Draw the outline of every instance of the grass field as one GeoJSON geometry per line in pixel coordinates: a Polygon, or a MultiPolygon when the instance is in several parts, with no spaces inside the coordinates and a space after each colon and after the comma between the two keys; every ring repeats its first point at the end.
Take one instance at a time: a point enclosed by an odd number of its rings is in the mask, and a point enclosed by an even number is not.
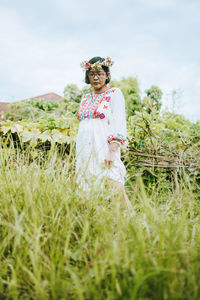
{"type": "Polygon", "coordinates": [[[166,189],[157,191],[147,192],[140,177],[136,178],[137,190],[127,181],[126,188],[133,210],[120,210],[119,199],[113,199],[109,190],[105,190],[100,194],[95,190],[88,200],[85,194],[79,192],[74,184],[75,180],[70,161],[63,162],[59,161],[55,167],[45,165],[40,167],[34,163],[28,164],[27,159],[21,155],[8,155],[7,150],[1,150],[0,155],[0,286],[0,299],[99,299],[120,299],[143,300],[152,299],[156,300],[167,299],[195,300],[200,298],[200,221],[199,216],[200,206],[193,189],[186,177],[182,180],[176,193],[166,189]]]}

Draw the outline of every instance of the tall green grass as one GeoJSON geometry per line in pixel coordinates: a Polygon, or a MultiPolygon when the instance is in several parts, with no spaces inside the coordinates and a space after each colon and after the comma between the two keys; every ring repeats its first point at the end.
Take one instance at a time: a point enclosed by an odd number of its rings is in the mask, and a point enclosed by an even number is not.
{"type": "Polygon", "coordinates": [[[111,191],[107,189],[100,193],[96,190],[87,198],[85,194],[77,189],[73,172],[73,160],[70,156],[64,160],[58,160],[56,166],[52,167],[50,157],[44,165],[28,161],[27,156],[20,153],[14,154],[3,148],[0,153],[0,299],[100,299],[129,299],[133,300],[162,299],[200,299],[200,222],[199,215],[200,207],[192,188],[186,179],[179,185],[179,191],[175,193],[168,191],[147,193],[140,177],[136,179],[137,188],[127,181],[127,193],[133,206],[133,210],[120,210],[120,201],[116,198],[111,197],[111,191]]]}

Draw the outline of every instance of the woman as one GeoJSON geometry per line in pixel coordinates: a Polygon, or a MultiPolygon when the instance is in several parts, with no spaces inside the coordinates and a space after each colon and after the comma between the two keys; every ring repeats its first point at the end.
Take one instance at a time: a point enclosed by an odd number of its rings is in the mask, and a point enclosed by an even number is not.
{"type": "Polygon", "coordinates": [[[78,114],[79,124],[79,129],[76,144],[76,163],[77,185],[82,187],[86,191],[90,191],[91,187],[102,187],[105,179],[113,189],[122,192],[122,206],[130,204],[124,188],[124,178],[126,174],[126,170],[120,158],[120,147],[126,142],[126,126],[125,103],[123,95],[120,89],[115,87],[111,88],[107,86],[110,80],[110,72],[109,68],[113,63],[110,58],[94,57],[88,61],[84,61],[81,66],[85,71],[85,82],[93,87],[93,92],[87,94],[82,97],[78,114]]]}

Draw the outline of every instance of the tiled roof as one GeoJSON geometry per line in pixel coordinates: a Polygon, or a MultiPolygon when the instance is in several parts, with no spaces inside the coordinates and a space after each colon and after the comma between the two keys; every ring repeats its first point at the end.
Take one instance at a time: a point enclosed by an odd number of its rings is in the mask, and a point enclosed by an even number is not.
{"type": "Polygon", "coordinates": [[[62,97],[59,95],[55,93],[48,93],[46,94],[41,95],[33,97],[32,97],[22,100],[20,100],[16,102],[0,102],[0,113],[4,111],[8,108],[8,105],[12,103],[13,104],[19,102],[28,100],[33,99],[43,99],[48,101],[52,101],[56,100],[59,101],[63,101],[63,97],[62,97]]]}
{"type": "Polygon", "coordinates": [[[63,97],[55,93],[49,93],[41,95],[33,97],[32,97],[22,100],[19,101],[25,101],[31,99],[37,99],[35,98],[39,99],[43,99],[47,100],[52,101],[56,100],[61,101],[63,100],[63,97]]]}

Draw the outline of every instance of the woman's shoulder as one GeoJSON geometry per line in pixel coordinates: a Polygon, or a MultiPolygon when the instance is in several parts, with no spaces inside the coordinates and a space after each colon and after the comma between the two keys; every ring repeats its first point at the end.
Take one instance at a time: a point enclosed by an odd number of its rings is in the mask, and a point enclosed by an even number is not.
{"type": "Polygon", "coordinates": [[[124,96],[120,88],[118,87],[112,87],[110,88],[111,92],[111,95],[113,95],[113,97],[118,97],[116,98],[121,97],[119,98],[123,97],[124,97],[124,96]]]}
{"type": "MultiPolygon", "coordinates": [[[[106,91],[99,94],[100,97],[104,97],[106,94],[107,96],[110,95],[110,96],[113,95],[122,94],[121,89],[118,87],[109,87],[106,91]]],[[[89,99],[91,96],[92,98],[93,92],[89,92],[87,93],[82,96],[82,101],[89,99]]]]}
{"type": "Polygon", "coordinates": [[[121,93],[121,89],[118,87],[110,87],[108,91],[109,94],[116,94],[121,93]]]}

